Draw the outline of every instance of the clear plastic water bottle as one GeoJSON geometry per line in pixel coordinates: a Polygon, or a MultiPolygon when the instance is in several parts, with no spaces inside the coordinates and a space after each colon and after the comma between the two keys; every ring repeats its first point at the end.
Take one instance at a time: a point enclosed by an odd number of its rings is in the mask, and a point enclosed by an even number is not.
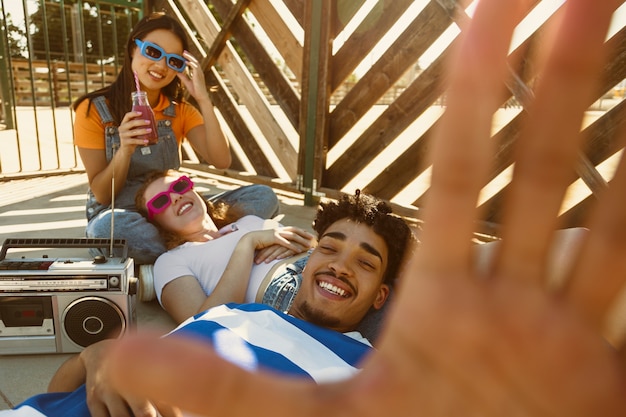
{"type": "Polygon", "coordinates": [[[131,93],[132,103],[132,112],[139,112],[143,115],[139,117],[145,120],[149,120],[151,124],[145,127],[147,128],[151,128],[151,132],[144,135],[136,137],[142,139],[147,139],[149,144],[156,144],[158,141],[158,133],[154,113],[148,101],[146,91],[135,91],[131,93]]]}

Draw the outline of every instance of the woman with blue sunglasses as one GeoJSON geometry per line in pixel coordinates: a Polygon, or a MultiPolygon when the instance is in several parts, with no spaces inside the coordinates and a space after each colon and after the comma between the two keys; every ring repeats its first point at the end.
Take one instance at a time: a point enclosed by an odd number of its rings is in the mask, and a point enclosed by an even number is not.
{"type": "MultiPolygon", "coordinates": [[[[134,258],[136,265],[151,264],[166,249],[157,230],[135,210],[134,196],[148,173],[157,170],[176,169],[180,168],[180,146],[185,137],[201,159],[218,168],[227,168],[231,163],[230,146],[220,127],[207,91],[203,72],[197,60],[188,50],[188,41],[183,27],[173,18],[163,13],[153,13],[140,20],[131,33],[127,42],[123,64],[115,81],[110,85],[80,97],[73,105],[76,115],[74,124],[75,142],[88,176],[89,190],[86,211],[88,223],[85,235],[95,238],[110,238],[111,224],[115,226],[114,237],[127,239],[129,255],[134,258]],[[131,111],[131,93],[138,88],[146,92],[157,123],[158,142],[151,145],[142,137],[148,133],[149,122],[140,117],[140,113],[131,111]],[[195,99],[196,107],[185,101],[183,95],[185,89],[195,99]],[[112,222],[111,203],[115,204],[115,218],[112,222]]],[[[278,213],[278,200],[272,189],[262,185],[251,185],[214,197],[226,201],[243,214],[253,214],[263,218],[271,218],[278,213]]]]}

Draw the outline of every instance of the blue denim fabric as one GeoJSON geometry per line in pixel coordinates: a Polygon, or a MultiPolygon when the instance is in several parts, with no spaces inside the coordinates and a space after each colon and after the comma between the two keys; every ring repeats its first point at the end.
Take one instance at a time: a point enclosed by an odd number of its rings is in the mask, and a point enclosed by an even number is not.
{"type": "MultiPolygon", "coordinates": [[[[159,140],[157,144],[146,146],[138,146],[132,156],[126,182],[123,189],[115,196],[114,235],[115,239],[126,239],[128,248],[128,255],[134,259],[136,265],[154,262],[158,256],[166,250],[157,229],[135,210],[135,194],[143,182],[147,174],[155,170],[178,169],[180,164],[178,145],[171,127],[171,121],[166,119],[157,122],[159,140]]],[[[111,206],[99,204],[89,189],[86,210],[87,221],[86,236],[90,238],[111,238],[111,206]]],[[[119,146],[120,140],[117,126],[113,126],[113,120],[104,97],[100,96],[92,100],[105,126],[105,141],[107,162],[113,158],[115,148],[119,146]]],[[[176,117],[176,109],[174,104],[170,103],[163,113],[172,117],[176,117]]],[[[92,249],[91,253],[95,256],[103,252],[98,249],[92,249]]]]}
{"type": "Polygon", "coordinates": [[[265,291],[262,298],[261,303],[268,305],[282,312],[288,312],[299,289],[302,281],[302,272],[308,260],[310,253],[306,256],[301,258],[290,264],[283,265],[277,275],[272,278],[265,291]]]}
{"type": "Polygon", "coordinates": [[[252,184],[228,191],[213,195],[206,195],[203,197],[212,202],[223,201],[232,207],[236,207],[239,212],[245,215],[255,215],[261,218],[270,219],[279,214],[280,207],[278,199],[273,189],[269,186],[258,184],[252,184]]]}
{"type": "MultiPolygon", "coordinates": [[[[121,209],[116,209],[113,217],[114,231],[114,237],[117,239],[127,239],[128,255],[134,259],[135,265],[152,264],[160,254],[167,250],[159,234],[158,230],[139,213],[133,210],[121,209]]],[[[86,236],[92,238],[110,238],[111,234],[111,227],[112,211],[109,209],[100,212],[88,222],[86,230],[86,236]]],[[[90,251],[93,256],[104,253],[99,249],[91,249],[90,251]]],[[[114,256],[121,256],[121,251],[114,250],[114,256]]]]}
{"type": "MultiPolygon", "coordinates": [[[[135,265],[152,264],[166,249],[157,229],[135,210],[135,195],[148,173],[155,170],[178,169],[180,165],[178,146],[169,120],[158,120],[159,142],[154,145],[137,147],[132,157],[125,186],[115,198],[115,212],[113,219],[115,239],[127,239],[128,255],[135,260],[135,265]]],[[[250,214],[265,218],[273,218],[279,213],[279,201],[272,188],[264,185],[249,185],[230,191],[211,196],[210,200],[225,200],[229,205],[237,206],[242,215],[250,214]]],[[[89,189],[86,210],[88,222],[85,235],[90,238],[111,238],[111,206],[99,204],[89,189]]],[[[112,125],[113,121],[104,97],[96,97],[93,102],[105,126],[106,154],[108,162],[114,156],[113,147],[119,145],[120,141],[117,127],[112,125]]],[[[172,102],[164,111],[165,115],[176,117],[175,106],[172,102]]],[[[101,249],[91,249],[91,254],[95,256],[103,253],[101,249]]]]}
{"type": "MultiPolygon", "coordinates": [[[[127,178],[124,187],[115,197],[115,208],[134,210],[135,206],[134,202],[136,193],[147,175],[154,170],[179,169],[180,165],[180,160],[177,142],[171,127],[171,121],[166,119],[157,122],[159,139],[158,143],[150,146],[138,146],[131,157],[127,178]]],[[[105,98],[101,96],[93,99],[92,103],[96,108],[105,127],[105,141],[106,159],[110,162],[114,154],[114,148],[119,147],[120,140],[117,126],[113,126],[113,119],[108,109],[105,98]]],[[[110,210],[110,206],[99,204],[89,189],[86,211],[87,218],[89,222],[104,210],[110,210]]],[[[167,116],[176,117],[175,104],[171,103],[164,111],[167,116]]]]}

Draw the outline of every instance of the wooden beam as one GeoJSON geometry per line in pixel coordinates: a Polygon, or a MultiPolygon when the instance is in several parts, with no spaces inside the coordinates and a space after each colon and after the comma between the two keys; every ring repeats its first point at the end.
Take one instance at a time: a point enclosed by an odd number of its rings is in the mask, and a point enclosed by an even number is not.
{"type": "Polygon", "coordinates": [[[331,50],[330,33],[332,4],[334,0],[306,0],[305,23],[305,34],[301,115],[300,119],[301,123],[299,131],[300,137],[299,168],[301,188],[305,195],[305,204],[311,206],[317,204],[316,190],[321,183],[321,177],[326,157],[325,152],[325,146],[327,139],[327,125],[326,121],[330,94],[329,83],[331,50]]]}
{"type": "MultiPolygon", "coordinates": [[[[218,57],[216,62],[220,67],[225,76],[230,82],[237,99],[244,106],[237,106],[233,105],[233,109],[238,112],[245,110],[251,115],[240,118],[248,123],[254,123],[261,132],[271,151],[278,156],[283,169],[289,177],[295,180],[297,165],[297,152],[284,131],[274,116],[270,107],[263,93],[231,44],[227,42],[222,52],[218,57]]],[[[208,40],[216,39],[220,31],[218,23],[205,5],[196,0],[178,0],[198,33],[199,37],[208,40]]],[[[205,77],[209,78],[210,67],[204,69],[205,77]]],[[[255,138],[256,142],[262,138],[255,138]]]]}
{"type": "Polygon", "coordinates": [[[294,74],[298,82],[301,82],[302,72],[302,57],[303,49],[285,22],[278,13],[269,0],[256,0],[250,4],[250,10],[280,54],[286,64],[294,74]]]}
{"type": "Polygon", "coordinates": [[[351,89],[337,105],[330,115],[329,124],[329,135],[331,147],[349,131],[365,114],[400,78],[411,67],[415,65],[417,60],[441,35],[453,22],[448,13],[435,3],[431,2],[422,11],[407,27],[403,32],[372,67],[351,89]]]}
{"type": "Polygon", "coordinates": [[[387,32],[396,22],[404,12],[411,4],[414,0],[397,0],[389,1],[379,0],[378,3],[337,52],[334,57],[332,66],[333,70],[330,87],[333,92],[352,74],[354,70],[387,32]]]}
{"type": "Polygon", "coordinates": [[[236,19],[238,19],[248,6],[251,0],[238,0],[237,4],[232,8],[227,16],[219,33],[211,45],[206,57],[202,61],[201,68],[208,68],[214,65],[225,46],[231,34],[231,28],[236,19]]]}
{"type": "MultiPolygon", "coordinates": [[[[299,93],[291,82],[280,69],[259,40],[256,38],[254,33],[247,23],[243,19],[239,19],[234,22],[232,29],[233,34],[242,50],[245,54],[247,59],[252,65],[276,102],[281,108],[292,125],[297,131],[299,124],[300,98],[299,93]]],[[[232,4],[229,0],[213,0],[213,4],[216,10],[220,14],[227,14],[232,4]]],[[[299,57],[300,61],[302,60],[302,48],[300,47],[299,57]]],[[[297,67],[301,68],[302,62],[297,67]]],[[[300,73],[297,77],[301,77],[300,73]]]]}
{"type": "MultiPolygon", "coordinates": [[[[277,176],[276,172],[257,142],[254,136],[248,128],[240,113],[237,111],[235,102],[228,96],[226,87],[222,87],[210,92],[211,100],[222,114],[228,115],[225,119],[230,129],[236,137],[240,147],[242,148],[247,158],[249,159],[258,175],[269,176],[277,176]]],[[[214,70],[206,74],[211,75],[207,78],[207,82],[216,85],[220,85],[221,81],[217,76],[214,70]]]]}
{"type": "Polygon", "coordinates": [[[436,60],[390,105],[382,113],[357,139],[327,170],[324,176],[324,186],[339,189],[343,188],[355,174],[359,172],[367,165],[419,116],[432,106],[443,91],[443,87],[440,81],[446,53],[446,51],[436,60]]]}

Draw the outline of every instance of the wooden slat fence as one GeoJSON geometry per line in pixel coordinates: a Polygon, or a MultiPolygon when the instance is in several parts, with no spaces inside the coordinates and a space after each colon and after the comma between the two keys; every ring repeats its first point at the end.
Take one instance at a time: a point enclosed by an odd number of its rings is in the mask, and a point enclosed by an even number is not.
{"type": "MultiPolygon", "coordinates": [[[[342,192],[352,193],[357,188],[392,202],[398,212],[419,218],[419,210],[428,191],[430,164],[428,156],[434,128],[446,104],[443,65],[461,28],[471,19],[471,0],[153,0],[150,6],[155,10],[167,10],[185,25],[192,41],[191,51],[201,59],[212,101],[219,110],[223,126],[232,143],[234,162],[229,170],[217,170],[200,161],[187,145],[184,150],[188,167],[304,193],[306,203],[314,204],[318,196],[336,197],[342,192]]],[[[594,101],[590,102],[584,132],[588,141],[577,171],[572,173],[572,195],[576,196],[563,211],[563,226],[580,225],[593,200],[593,194],[610,184],[612,164],[622,147],[615,134],[626,122],[624,91],[626,75],[626,0],[606,42],[612,53],[594,101]]],[[[492,182],[486,187],[482,203],[486,217],[478,232],[493,236],[498,234],[499,213],[512,165],[512,152],[537,75],[534,54],[544,35],[546,23],[557,17],[558,9],[547,9],[556,3],[538,0],[528,6],[528,15],[536,17],[537,24],[520,35],[510,52],[510,79],[502,88],[501,107],[494,120],[493,139],[500,147],[492,168],[492,182]]],[[[51,96],[39,92],[53,90],[56,106],[113,81],[114,68],[87,64],[88,77],[80,79],[82,64],[53,64],[47,73],[41,62],[14,63],[16,89],[23,92],[24,105],[51,96]],[[29,89],[35,91],[28,102],[29,89]]]]}
{"type": "Polygon", "coordinates": [[[11,65],[17,106],[31,106],[35,105],[50,106],[53,99],[55,106],[68,106],[71,102],[87,92],[95,90],[113,82],[117,73],[114,65],[107,65],[72,63],[54,61],[49,65],[47,61],[39,60],[11,59],[11,65]]]}
{"type": "MultiPolygon", "coordinates": [[[[418,211],[427,193],[430,168],[428,153],[433,130],[445,103],[443,63],[454,44],[455,35],[468,21],[469,0],[396,0],[392,1],[342,0],[299,1],[295,0],[163,0],[156,5],[171,11],[188,25],[195,41],[196,52],[203,57],[208,83],[213,86],[212,98],[223,115],[237,146],[237,161],[233,169],[219,172],[226,175],[239,176],[303,191],[314,198],[318,195],[336,196],[342,192],[353,192],[357,187],[394,203],[400,211],[419,217],[418,211]]],[[[626,76],[626,29],[622,18],[608,42],[613,54],[593,103],[589,103],[589,123],[584,132],[588,139],[587,151],[581,155],[578,171],[572,173],[572,193],[581,188],[578,183],[582,181],[583,197],[563,210],[563,226],[582,225],[582,215],[593,201],[593,194],[606,186],[611,177],[599,167],[622,150],[615,133],[626,121],[622,90],[626,76]]],[[[483,233],[497,234],[498,217],[512,162],[512,150],[525,114],[524,107],[532,97],[532,86],[537,76],[533,51],[541,41],[546,23],[555,18],[558,9],[544,12],[545,18],[512,48],[510,81],[502,89],[502,106],[492,135],[500,148],[492,170],[493,181],[487,189],[482,204],[485,210],[483,233]]],[[[538,13],[547,2],[537,1],[528,8],[529,14],[538,13]]]]}

